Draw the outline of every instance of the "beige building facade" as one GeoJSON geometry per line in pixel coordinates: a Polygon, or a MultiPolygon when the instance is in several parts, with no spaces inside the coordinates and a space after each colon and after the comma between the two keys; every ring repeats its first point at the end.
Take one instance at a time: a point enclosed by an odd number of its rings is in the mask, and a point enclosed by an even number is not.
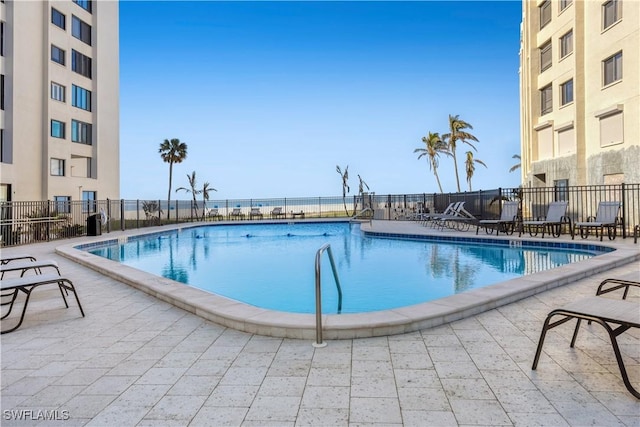
{"type": "Polygon", "coordinates": [[[58,1],[1,1],[0,8],[2,39],[0,63],[2,78],[2,110],[0,116],[1,142],[0,201],[29,201],[48,200],[63,201],[118,199],[119,193],[119,6],[117,1],[62,0],[58,1]]]}
{"type": "Polygon", "coordinates": [[[520,58],[521,132],[522,184],[531,187],[633,183],[640,183],[640,0],[524,0],[520,58]]]}

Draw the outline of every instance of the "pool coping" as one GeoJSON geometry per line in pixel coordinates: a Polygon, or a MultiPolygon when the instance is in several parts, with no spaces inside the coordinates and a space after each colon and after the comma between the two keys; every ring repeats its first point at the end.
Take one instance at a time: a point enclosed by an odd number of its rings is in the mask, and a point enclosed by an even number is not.
{"type": "MultiPolygon", "coordinates": [[[[349,339],[400,334],[432,327],[478,314],[625,264],[640,260],[640,251],[637,247],[611,242],[590,241],[586,244],[590,246],[614,248],[614,250],[586,260],[439,299],[434,301],[389,310],[350,314],[322,314],[322,334],[325,339],[349,339]]],[[[55,252],[60,255],[164,301],[218,324],[245,332],[268,336],[303,339],[316,339],[316,315],[282,312],[260,308],[182,284],[176,281],[151,274],[90,253],[77,248],[103,244],[110,241],[126,241],[130,236],[149,235],[214,224],[208,223],[192,223],[187,225],[166,226],[158,230],[134,230],[129,234],[121,234],[116,237],[100,236],[81,243],[74,243],[57,247],[55,252]]],[[[469,232],[438,231],[406,221],[374,221],[362,223],[361,228],[363,232],[383,235],[416,237],[435,236],[473,240],[505,240],[504,236],[486,236],[469,238],[469,232]]],[[[521,238],[509,236],[508,241],[519,242],[529,241],[548,242],[551,239],[521,238]]],[[[573,246],[576,242],[559,239],[552,241],[573,246]]],[[[258,223],[281,223],[286,221],[259,221],[258,223]]],[[[232,224],[218,221],[215,225],[232,224]]],[[[309,220],[295,222],[315,222],[309,220]]]]}

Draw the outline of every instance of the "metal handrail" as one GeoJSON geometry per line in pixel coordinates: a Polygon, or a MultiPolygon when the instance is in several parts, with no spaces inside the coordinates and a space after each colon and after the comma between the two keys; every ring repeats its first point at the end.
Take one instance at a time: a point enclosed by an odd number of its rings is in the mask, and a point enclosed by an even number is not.
{"type": "Polygon", "coordinates": [[[351,220],[355,220],[360,216],[366,213],[367,212],[371,212],[372,216],[368,219],[370,220],[372,219],[374,212],[373,208],[367,207],[365,208],[356,214],[351,217],[351,220]]]}
{"type": "Polygon", "coordinates": [[[323,251],[327,251],[331,265],[338,292],[338,313],[341,313],[342,301],[342,294],[341,287],[330,244],[328,243],[324,245],[317,251],[315,261],[315,281],[316,303],[316,342],[312,345],[315,347],[325,347],[327,344],[323,342],[322,331],[322,320],[321,287],[321,259],[323,251]]]}

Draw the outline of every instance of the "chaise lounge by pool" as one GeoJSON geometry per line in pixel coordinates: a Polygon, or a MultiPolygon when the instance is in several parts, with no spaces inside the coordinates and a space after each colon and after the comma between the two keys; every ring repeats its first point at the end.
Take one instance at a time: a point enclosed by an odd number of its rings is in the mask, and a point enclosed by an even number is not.
{"type": "MultiPolygon", "coordinates": [[[[327,240],[334,246],[342,288],[346,289],[341,314],[336,314],[336,289],[327,258],[323,257],[323,334],[330,339],[387,335],[407,332],[456,320],[500,306],[606,269],[623,254],[606,246],[535,239],[476,238],[460,233],[434,232],[410,223],[375,221],[361,225],[363,237],[348,224],[326,223],[319,229],[307,223],[297,225],[294,233],[280,226],[275,235],[265,236],[262,229],[246,229],[251,226],[178,227],[149,235],[129,237],[120,241],[104,239],[80,246],[58,248],[59,253],[164,300],[215,322],[243,331],[273,336],[311,339],[315,333],[313,270],[313,254],[327,240]],[[471,258],[471,265],[455,264],[467,274],[465,280],[458,280],[465,292],[442,294],[442,288],[452,288],[450,283],[442,285],[432,271],[418,281],[418,300],[402,299],[417,292],[399,289],[397,284],[409,281],[404,276],[411,267],[403,265],[413,254],[423,266],[434,257],[434,247],[446,258],[471,258]],[[138,252],[146,245],[153,254],[156,246],[163,246],[172,252],[169,256],[182,259],[161,271],[146,268],[155,263],[138,252]],[[228,292],[238,286],[231,280],[236,274],[243,283],[267,282],[262,292],[252,286],[246,295],[257,294],[255,302],[228,292]],[[275,266],[273,257],[256,261],[250,256],[253,252],[270,254],[283,260],[293,276],[283,281],[281,273],[267,278],[275,266]],[[230,272],[202,272],[216,260],[226,263],[229,253],[240,253],[240,261],[234,261],[230,272]],[[205,282],[226,285],[228,290],[211,289],[207,291],[182,284],[198,277],[208,278],[205,282]],[[503,257],[499,266],[481,266],[476,262],[478,246],[485,255],[503,257]],[[361,302],[350,292],[355,282],[364,286],[367,303],[375,302],[373,306],[353,307],[361,302]],[[176,246],[178,238],[188,245],[197,245],[201,250],[192,253],[176,246]],[[272,288],[280,281],[297,287],[275,292],[272,288]],[[284,297],[285,301],[294,303],[293,307],[272,306],[284,297]],[[377,281],[392,284],[391,289],[377,290],[377,281]],[[444,243],[457,243],[458,250],[448,253],[444,243]],[[311,250],[301,251],[299,244],[311,242],[311,250]],[[554,269],[538,272],[530,268],[535,265],[554,269]],[[107,258],[124,261],[133,259],[132,265],[123,265],[107,258]],[[359,264],[360,270],[345,269],[345,264],[359,264]],[[374,254],[368,264],[359,262],[369,254],[374,254]],[[299,307],[298,297],[304,296],[306,306],[299,307]],[[226,236],[224,242],[217,240],[221,232],[226,236]],[[195,268],[183,269],[190,262],[195,263],[195,268]],[[423,296],[425,288],[435,295],[423,296]],[[87,251],[100,253],[108,257],[95,256],[87,251]],[[300,259],[293,257],[292,253],[300,253],[300,259]],[[258,274],[257,279],[244,273],[258,274]],[[290,246],[290,253],[281,250],[290,246]],[[536,247],[539,251],[527,251],[536,247]]],[[[451,270],[450,264],[440,265],[441,260],[429,266],[451,270]]]]}

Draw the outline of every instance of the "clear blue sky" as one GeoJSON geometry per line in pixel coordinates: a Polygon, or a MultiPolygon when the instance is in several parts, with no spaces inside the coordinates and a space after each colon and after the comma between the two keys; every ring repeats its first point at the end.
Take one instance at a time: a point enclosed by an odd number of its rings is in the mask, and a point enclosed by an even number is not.
{"type": "MultiPolygon", "coordinates": [[[[173,188],[189,185],[185,176],[195,170],[199,183],[207,181],[219,192],[210,194],[214,199],[267,197],[334,196],[342,193],[342,181],[335,168],[349,166],[351,193],[357,192],[359,173],[376,194],[437,192],[437,184],[425,158],[418,160],[412,150],[424,146],[420,139],[429,131],[446,133],[449,114],[457,114],[472,125],[479,140],[475,157],[486,162],[488,169],[478,164],[472,182],[474,190],[519,185],[519,172],[509,173],[513,154],[519,153],[519,94],[518,85],[520,1],[332,2],[206,2],[124,1],[120,3],[121,196],[128,199],[167,198],[169,165],[161,160],[157,148],[164,139],[177,138],[188,144],[188,158],[174,167],[173,188]]],[[[445,192],[456,190],[452,160],[442,156],[439,171],[445,192]]],[[[467,189],[463,162],[469,146],[459,145],[457,150],[462,189],[467,189]]],[[[190,199],[183,192],[179,199],[190,199]]]]}

